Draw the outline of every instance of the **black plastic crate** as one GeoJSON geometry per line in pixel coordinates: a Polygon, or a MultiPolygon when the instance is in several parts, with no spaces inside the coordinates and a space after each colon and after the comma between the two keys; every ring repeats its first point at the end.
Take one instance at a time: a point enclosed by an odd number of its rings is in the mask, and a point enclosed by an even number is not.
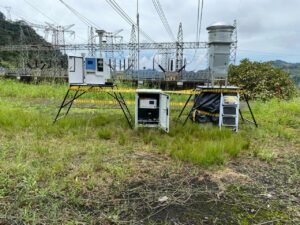
{"type": "Polygon", "coordinates": [[[228,115],[236,115],[236,107],[228,106],[224,106],[223,109],[223,114],[228,115]]]}
{"type": "Polygon", "coordinates": [[[223,119],[223,125],[234,126],[236,125],[236,117],[228,117],[224,116],[223,119]]]}

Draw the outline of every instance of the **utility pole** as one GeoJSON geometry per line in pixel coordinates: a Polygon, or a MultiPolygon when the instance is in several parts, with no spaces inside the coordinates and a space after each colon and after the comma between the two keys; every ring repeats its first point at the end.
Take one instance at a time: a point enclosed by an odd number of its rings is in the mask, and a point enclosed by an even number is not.
{"type": "Polygon", "coordinates": [[[93,27],[88,27],[88,44],[89,46],[88,51],[88,55],[91,56],[95,56],[95,36],[93,27]]]}
{"type": "Polygon", "coordinates": [[[182,68],[183,64],[183,34],[182,23],[179,24],[178,36],[177,34],[176,53],[176,71],[178,71],[182,68]]]}
{"type": "Polygon", "coordinates": [[[137,70],[138,64],[137,55],[138,57],[137,45],[135,29],[135,27],[136,26],[132,25],[131,35],[129,45],[130,46],[129,51],[129,60],[128,67],[131,67],[133,71],[134,70],[137,70]]]}
{"type": "Polygon", "coordinates": [[[237,34],[237,20],[234,20],[233,27],[234,25],[234,30],[232,36],[232,42],[233,40],[231,47],[230,58],[231,64],[234,64],[235,66],[236,62],[237,48],[238,39],[237,34]]]}
{"type": "Polygon", "coordinates": [[[138,41],[137,52],[137,61],[139,62],[137,62],[138,78],[139,78],[140,61],[140,25],[139,10],[139,0],[137,0],[137,37],[138,41]]]}
{"type": "MultiPolygon", "coordinates": [[[[19,60],[19,64],[21,68],[21,74],[18,76],[22,75],[26,75],[27,71],[26,73],[26,65],[28,62],[28,53],[27,49],[23,50],[22,49],[19,60]]],[[[20,43],[24,45],[25,43],[25,37],[22,26],[20,26],[20,43]]]]}

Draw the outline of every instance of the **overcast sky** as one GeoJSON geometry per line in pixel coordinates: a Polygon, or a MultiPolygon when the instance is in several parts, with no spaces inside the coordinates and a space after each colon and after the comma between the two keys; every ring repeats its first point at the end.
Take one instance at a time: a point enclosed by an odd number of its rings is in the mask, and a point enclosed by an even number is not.
{"type": "MultiPolygon", "coordinates": [[[[201,41],[207,41],[207,36],[206,27],[215,22],[220,21],[225,21],[232,24],[235,18],[238,23],[238,59],[245,58],[261,61],[279,59],[291,62],[300,62],[300,0],[204,0],[204,10],[201,37],[201,41]]],[[[87,26],[64,6],[57,0],[0,0],[1,11],[6,12],[4,6],[12,6],[11,15],[13,19],[18,19],[21,17],[31,22],[42,24],[45,22],[56,23],[61,25],[76,24],[73,28],[76,33],[76,40],[69,39],[70,42],[84,43],[87,39],[87,26]]],[[[131,27],[113,10],[105,0],[64,0],[67,3],[97,25],[107,31],[115,31],[121,29],[125,30],[121,33],[124,37],[124,41],[129,41],[131,27]]],[[[196,21],[198,0],[159,0],[175,36],[177,36],[179,22],[183,22],[184,41],[195,41],[196,37],[196,21]]],[[[140,0],[140,13],[141,27],[150,37],[156,41],[171,41],[160,20],[156,12],[151,0],[140,0]]],[[[115,0],[134,21],[136,14],[136,0],[115,0]]],[[[198,63],[203,63],[203,52],[199,51],[193,61],[198,63]]],[[[194,52],[186,52],[186,58],[194,52]]],[[[147,53],[143,60],[148,57],[147,53]]]]}

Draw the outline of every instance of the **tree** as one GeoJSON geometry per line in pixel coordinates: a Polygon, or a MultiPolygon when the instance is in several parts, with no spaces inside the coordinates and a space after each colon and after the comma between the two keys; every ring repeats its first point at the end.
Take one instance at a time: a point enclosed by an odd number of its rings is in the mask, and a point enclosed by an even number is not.
{"type": "Polygon", "coordinates": [[[244,59],[238,66],[231,65],[229,68],[229,81],[231,85],[236,85],[243,88],[247,95],[251,98],[259,98],[265,100],[275,97],[283,99],[287,99],[293,97],[296,92],[296,88],[294,83],[287,72],[277,68],[274,68],[271,63],[252,62],[248,59],[244,59]]]}

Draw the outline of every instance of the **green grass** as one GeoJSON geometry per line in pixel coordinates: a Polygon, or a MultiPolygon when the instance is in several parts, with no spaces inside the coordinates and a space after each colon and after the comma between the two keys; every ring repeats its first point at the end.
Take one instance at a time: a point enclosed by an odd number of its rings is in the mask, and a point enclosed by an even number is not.
{"type": "Polygon", "coordinates": [[[8,97],[29,98],[62,98],[67,89],[67,85],[65,84],[46,83],[32,84],[23,83],[14,81],[15,80],[6,80],[0,79],[1,92],[1,96],[4,97],[8,97]]]}
{"type": "Polygon", "coordinates": [[[266,133],[268,135],[292,139],[296,137],[296,133],[300,126],[300,115],[299,98],[295,98],[295,99],[287,101],[280,100],[274,99],[266,103],[262,102],[256,102],[253,109],[257,117],[258,121],[260,121],[261,127],[266,133]]]}
{"type": "Polygon", "coordinates": [[[247,137],[244,137],[243,133],[239,133],[237,134],[228,129],[220,130],[219,128],[203,125],[189,123],[185,126],[173,122],[171,132],[168,134],[163,134],[162,132],[153,130],[143,130],[137,135],[141,136],[145,144],[154,146],[150,149],[154,149],[159,152],[167,154],[176,159],[194,163],[202,166],[221,165],[227,162],[231,158],[237,156],[240,151],[249,147],[249,141],[247,137]]]}
{"type": "MultiPolygon", "coordinates": [[[[62,100],[68,89],[68,85],[64,84],[45,82],[35,84],[29,83],[25,83],[17,82],[14,80],[5,80],[0,78],[1,95],[0,96],[5,97],[17,98],[22,99],[37,99],[58,100],[62,100]]],[[[111,100],[111,97],[108,95],[99,94],[95,93],[86,93],[83,98],[93,98],[97,97],[98,99],[102,99],[106,100],[107,99],[111,100]]],[[[124,94],[124,96],[128,96],[132,98],[135,95],[131,94],[124,94]]]]}
{"type": "MultiPolygon", "coordinates": [[[[241,125],[240,132],[235,133],[228,129],[219,130],[216,126],[194,124],[189,122],[184,126],[174,121],[179,110],[172,110],[171,128],[169,134],[153,129],[130,130],[120,110],[110,109],[103,110],[87,109],[74,108],[67,117],[53,125],[52,121],[57,111],[57,106],[67,88],[66,85],[45,84],[35,85],[25,84],[12,81],[0,80],[0,215],[10,215],[27,224],[43,223],[46,214],[46,223],[57,224],[77,224],[72,218],[78,218],[77,222],[84,221],[88,223],[91,216],[88,212],[78,215],[79,207],[89,207],[79,205],[86,198],[94,199],[90,195],[106,189],[112,188],[133,176],[138,176],[140,169],[140,160],[133,155],[140,153],[147,153],[174,159],[166,163],[173,163],[177,166],[183,163],[193,164],[202,167],[222,166],[232,159],[238,157],[241,151],[251,151],[253,146],[260,145],[267,139],[277,138],[288,142],[297,142],[300,128],[300,115],[299,98],[287,102],[274,100],[267,102],[256,102],[252,104],[260,127],[256,129],[250,125],[241,125]],[[53,98],[55,102],[47,102],[53,98]],[[66,213],[63,209],[70,209],[66,213]],[[36,102],[35,98],[42,99],[36,102]]],[[[259,151],[256,155],[263,160],[270,161],[275,157],[272,153],[259,151]]],[[[181,97],[171,96],[171,100],[178,101],[181,97]]],[[[133,99],[133,95],[129,95],[128,99],[133,99]]]]}

